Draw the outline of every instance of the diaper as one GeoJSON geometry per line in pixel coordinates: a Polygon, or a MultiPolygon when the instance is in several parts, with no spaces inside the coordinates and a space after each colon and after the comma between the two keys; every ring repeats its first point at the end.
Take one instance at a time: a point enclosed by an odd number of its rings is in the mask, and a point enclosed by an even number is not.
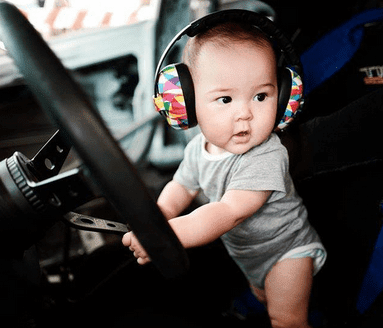
{"type": "Polygon", "coordinates": [[[327,253],[323,245],[319,242],[316,242],[303,246],[296,247],[289,251],[281,257],[278,261],[279,262],[285,259],[293,259],[310,257],[313,259],[314,271],[314,276],[318,273],[323,266],[325,262],[327,257],[327,253]]]}

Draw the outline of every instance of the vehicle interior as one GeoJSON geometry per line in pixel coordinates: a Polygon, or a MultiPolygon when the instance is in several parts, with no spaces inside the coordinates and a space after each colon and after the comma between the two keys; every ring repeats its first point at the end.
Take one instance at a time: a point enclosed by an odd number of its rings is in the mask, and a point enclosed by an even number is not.
{"type": "MultiPolygon", "coordinates": [[[[185,250],[156,205],[157,196],[173,175],[182,159],[185,146],[199,131],[198,127],[184,131],[171,130],[154,109],[152,97],[155,70],[162,53],[174,36],[192,21],[215,11],[229,9],[247,9],[268,17],[289,37],[302,62],[306,104],[296,121],[278,135],[289,152],[291,173],[296,188],[308,210],[310,222],[318,232],[329,255],[324,267],[314,278],[309,313],[311,327],[381,327],[383,323],[383,229],[383,151],[380,145],[383,114],[383,2],[378,0],[324,1],[319,2],[270,0],[159,0],[119,2],[85,1],[0,1],[0,216],[1,220],[0,239],[0,326],[5,327],[207,327],[224,324],[230,327],[271,327],[266,310],[253,296],[246,280],[219,240],[205,246],[185,250]],[[150,255],[153,262],[140,267],[130,250],[122,245],[122,235],[132,229],[150,255]]],[[[168,63],[181,61],[183,37],[166,57],[168,63]]],[[[191,204],[187,211],[193,210],[207,201],[202,195],[191,204]]]]}

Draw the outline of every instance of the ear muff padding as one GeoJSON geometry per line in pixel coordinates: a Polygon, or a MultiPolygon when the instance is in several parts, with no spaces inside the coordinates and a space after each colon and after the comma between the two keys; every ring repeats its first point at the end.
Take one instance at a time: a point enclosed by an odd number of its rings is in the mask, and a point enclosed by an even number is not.
{"type": "Polygon", "coordinates": [[[195,106],[195,97],[194,86],[190,71],[186,65],[182,63],[179,63],[175,65],[178,72],[185,103],[185,107],[188,121],[188,128],[196,126],[197,122],[195,106]]]}
{"type": "Polygon", "coordinates": [[[290,71],[285,67],[282,67],[278,68],[278,105],[276,121],[277,126],[283,117],[290,98],[292,86],[292,82],[291,75],[290,71]]]}

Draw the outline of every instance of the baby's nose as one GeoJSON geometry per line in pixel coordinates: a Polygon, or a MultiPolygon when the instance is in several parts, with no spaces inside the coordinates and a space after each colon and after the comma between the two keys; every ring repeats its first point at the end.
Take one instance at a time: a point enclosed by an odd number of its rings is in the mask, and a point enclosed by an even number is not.
{"type": "Polygon", "coordinates": [[[239,106],[237,110],[236,120],[251,120],[253,117],[252,111],[250,106],[246,104],[242,104],[244,105],[239,106]]]}

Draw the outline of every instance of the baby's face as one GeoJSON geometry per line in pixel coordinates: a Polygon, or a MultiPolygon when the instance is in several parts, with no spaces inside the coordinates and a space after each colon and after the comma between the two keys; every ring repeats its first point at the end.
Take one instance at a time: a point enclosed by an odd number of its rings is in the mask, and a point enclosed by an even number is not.
{"type": "Polygon", "coordinates": [[[218,47],[210,44],[204,45],[197,59],[196,65],[193,71],[193,78],[195,85],[197,119],[202,132],[207,140],[207,150],[211,153],[220,153],[226,151],[236,154],[242,154],[265,141],[273,130],[275,123],[277,108],[278,94],[275,61],[272,49],[257,46],[252,44],[236,42],[229,47],[218,47]]]}

